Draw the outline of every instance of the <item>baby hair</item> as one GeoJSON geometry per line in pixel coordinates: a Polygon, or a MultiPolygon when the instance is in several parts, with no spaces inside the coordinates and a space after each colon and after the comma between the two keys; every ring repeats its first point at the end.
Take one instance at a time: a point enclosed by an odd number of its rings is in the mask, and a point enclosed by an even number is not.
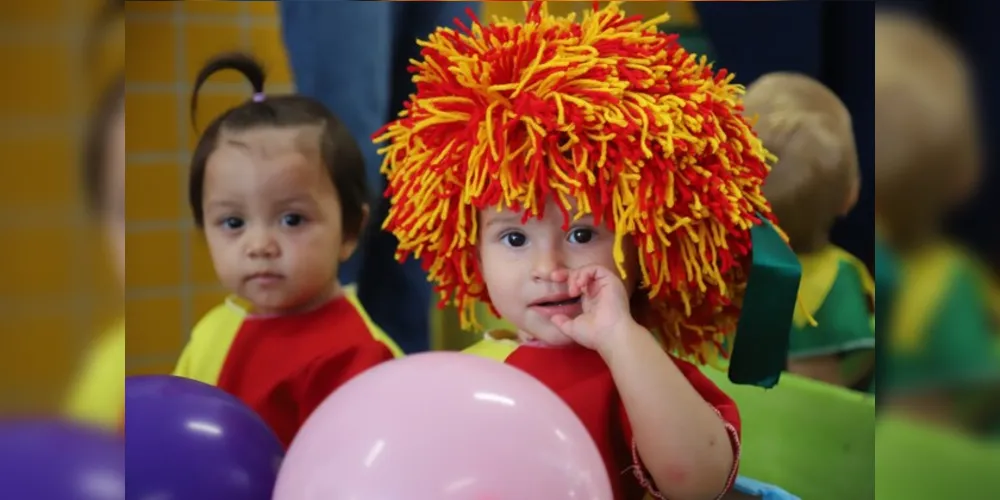
{"type": "MultiPolygon", "coordinates": [[[[102,210],[105,205],[105,167],[107,152],[107,135],[115,117],[124,110],[124,75],[120,70],[108,84],[95,93],[98,97],[95,108],[89,117],[84,138],[82,164],[82,180],[87,203],[92,210],[102,210]]],[[[124,0],[108,0],[100,9],[87,35],[85,55],[89,66],[96,66],[101,43],[105,32],[112,21],[121,18],[124,12],[124,0]]]]}
{"type": "Polygon", "coordinates": [[[95,112],[90,118],[84,146],[83,165],[83,179],[86,198],[89,206],[95,211],[104,209],[106,202],[105,183],[108,133],[113,121],[118,114],[124,111],[124,75],[119,75],[105,90],[99,101],[95,112]]]}
{"type": "Polygon", "coordinates": [[[888,242],[899,250],[915,245],[937,231],[941,220],[963,195],[961,186],[975,177],[979,167],[979,142],[969,69],[958,47],[928,22],[913,16],[892,12],[882,12],[876,16],[875,132],[876,142],[875,171],[876,209],[888,242]]]}
{"type": "Polygon", "coordinates": [[[816,80],[802,74],[778,72],[762,76],[748,87],[744,101],[747,117],[757,120],[754,129],[764,144],[777,158],[763,186],[764,192],[796,252],[807,253],[820,250],[829,243],[829,233],[836,219],[849,209],[859,182],[859,168],[850,114],[842,102],[832,91],[816,80]]]}
{"type": "Polygon", "coordinates": [[[219,55],[206,63],[197,76],[191,98],[190,109],[193,122],[196,115],[199,88],[215,73],[225,70],[235,70],[242,74],[252,86],[253,96],[243,103],[228,110],[212,121],[200,136],[192,158],[189,185],[189,200],[196,224],[201,228],[204,222],[203,195],[205,171],[208,158],[215,150],[221,137],[229,133],[238,133],[263,127],[285,128],[300,127],[319,128],[321,159],[339,197],[343,216],[342,225],[345,238],[359,238],[364,223],[368,199],[364,161],[358,145],[345,126],[321,102],[308,97],[292,94],[271,96],[264,94],[265,72],[261,64],[251,56],[239,53],[219,55]]]}

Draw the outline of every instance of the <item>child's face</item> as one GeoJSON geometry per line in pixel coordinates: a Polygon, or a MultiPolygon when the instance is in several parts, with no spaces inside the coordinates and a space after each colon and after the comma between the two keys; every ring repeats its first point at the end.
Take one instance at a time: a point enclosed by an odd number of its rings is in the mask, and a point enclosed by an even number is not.
{"type": "Polygon", "coordinates": [[[113,262],[120,283],[124,286],[125,259],[125,131],[124,108],[122,108],[113,120],[109,129],[106,169],[104,179],[105,184],[103,191],[106,197],[102,218],[108,245],[112,252],[113,262]]]}
{"type": "Polygon", "coordinates": [[[256,314],[279,314],[313,309],[333,298],[339,291],[336,275],[339,263],[350,255],[354,247],[354,241],[343,241],[340,202],[334,186],[322,164],[316,132],[308,129],[296,128],[283,129],[261,128],[235,134],[221,134],[217,148],[208,159],[205,172],[203,196],[205,234],[216,271],[222,283],[232,291],[250,302],[256,314]]]}
{"type": "MultiPolygon", "coordinates": [[[[571,222],[567,230],[563,228],[563,214],[553,201],[545,207],[543,219],[530,218],[525,224],[521,223],[522,214],[508,209],[487,209],[480,212],[480,241],[478,247],[483,276],[492,303],[503,318],[518,328],[518,335],[523,340],[536,340],[549,344],[566,344],[567,339],[549,319],[556,314],[564,314],[572,318],[583,312],[579,300],[568,300],[566,283],[555,282],[550,278],[554,270],[575,269],[590,265],[600,265],[618,274],[613,256],[614,234],[603,225],[596,226],[590,214],[571,222]]],[[[627,238],[624,244],[628,277],[624,281],[626,289],[633,293],[637,283],[637,253],[632,241],[627,238]]]]}

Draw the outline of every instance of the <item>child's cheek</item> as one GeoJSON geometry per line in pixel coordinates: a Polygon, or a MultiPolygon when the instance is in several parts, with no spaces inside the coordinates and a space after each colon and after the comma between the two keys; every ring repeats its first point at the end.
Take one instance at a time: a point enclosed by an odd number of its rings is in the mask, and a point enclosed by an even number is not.
{"type": "Polygon", "coordinates": [[[111,250],[114,270],[121,286],[124,287],[125,269],[125,226],[124,221],[117,220],[117,218],[113,218],[106,223],[106,236],[109,250],[111,250]]]}

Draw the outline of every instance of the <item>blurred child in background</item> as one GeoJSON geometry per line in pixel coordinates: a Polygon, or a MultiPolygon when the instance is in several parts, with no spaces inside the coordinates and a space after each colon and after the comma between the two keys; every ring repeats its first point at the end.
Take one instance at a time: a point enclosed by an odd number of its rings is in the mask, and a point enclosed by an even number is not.
{"type": "Polygon", "coordinates": [[[873,326],[874,282],[866,267],[859,259],[830,242],[830,232],[837,219],[847,214],[857,202],[860,188],[860,176],[850,114],[839,98],[820,82],[802,74],[777,72],[764,75],[749,86],[744,101],[748,118],[755,121],[754,129],[764,144],[778,158],[764,184],[764,192],[802,265],[802,278],[799,290],[802,307],[797,309],[790,339],[788,371],[833,384],[867,390],[872,386],[875,342],[873,326]],[[807,320],[809,316],[815,318],[815,324],[807,320]]]}
{"type": "Polygon", "coordinates": [[[948,213],[971,196],[978,181],[981,158],[970,73],[962,54],[954,44],[928,23],[900,13],[879,13],[876,22],[876,198],[879,235],[899,259],[900,283],[894,300],[891,327],[887,334],[885,381],[881,381],[883,408],[967,431],[981,426],[991,393],[1000,387],[1000,357],[996,348],[996,324],[990,314],[987,274],[973,256],[943,238],[943,222],[948,213]]]}
{"type": "Polygon", "coordinates": [[[249,55],[223,55],[207,63],[196,79],[191,105],[194,117],[199,87],[219,70],[234,70],[243,74],[255,90],[252,98],[220,115],[203,131],[193,156],[190,175],[190,202],[196,224],[203,229],[216,272],[233,296],[207,314],[196,326],[174,373],[215,385],[239,397],[264,418],[287,447],[306,417],[334,390],[359,372],[400,354],[398,348],[369,318],[352,293],[345,293],[337,279],[338,265],[352,255],[368,214],[364,161],[355,141],[337,119],[317,100],[297,95],[264,95],[264,69],[249,55]]]}
{"type": "MultiPolygon", "coordinates": [[[[124,79],[120,76],[107,90],[90,125],[85,158],[84,182],[92,208],[98,214],[113,258],[112,263],[120,283],[124,284],[125,250],[125,135],[124,79]]],[[[75,386],[71,391],[68,410],[72,416],[98,424],[116,427],[120,425],[124,410],[125,348],[125,322],[124,317],[100,337],[90,354],[75,386]]]]}
{"type": "MultiPolygon", "coordinates": [[[[124,76],[118,68],[117,73],[103,89],[89,123],[84,147],[82,179],[88,204],[98,218],[112,258],[112,265],[120,286],[124,287],[125,274],[125,136],[124,76]]],[[[109,428],[120,428],[124,414],[125,347],[125,321],[123,317],[101,336],[88,354],[83,367],[70,391],[66,410],[72,417],[109,428]]],[[[120,19],[124,10],[124,1],[110,0],[99,14],[92,40],[100,41],[102,32],[112,20],[120,19]]],[[[96,51],[97,47],[87,48],[96,51]]]]}

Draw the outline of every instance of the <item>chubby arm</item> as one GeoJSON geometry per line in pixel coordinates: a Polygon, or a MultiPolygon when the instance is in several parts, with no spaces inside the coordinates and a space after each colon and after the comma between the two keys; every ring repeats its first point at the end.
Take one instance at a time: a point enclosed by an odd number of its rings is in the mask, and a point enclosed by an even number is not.
{"type": "Polygon", "coordinates": [[[634,439],[634,449],[655,484],[655,488],[648,488],[657,496],[674,500],[697,500],[718,498],[730,487],[736,471],[739,445],[738,420],[734,405],[692,366],[674,361],[645,329],[632,322],[614,334],[622,336],[601,353],[609,367],[623,402],[634,439]],[[724,413],[692,384],[709,385],[730,405],[724,413]]]}

